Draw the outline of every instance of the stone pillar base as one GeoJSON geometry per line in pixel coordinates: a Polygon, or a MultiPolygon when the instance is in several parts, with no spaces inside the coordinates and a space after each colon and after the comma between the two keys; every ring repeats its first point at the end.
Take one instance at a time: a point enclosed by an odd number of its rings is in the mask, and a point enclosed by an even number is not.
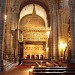
{"type": "Polygon", "coordinates": [[[0,73],[4,71],[4,66],[2,65],[0,65],[0,73]]]}

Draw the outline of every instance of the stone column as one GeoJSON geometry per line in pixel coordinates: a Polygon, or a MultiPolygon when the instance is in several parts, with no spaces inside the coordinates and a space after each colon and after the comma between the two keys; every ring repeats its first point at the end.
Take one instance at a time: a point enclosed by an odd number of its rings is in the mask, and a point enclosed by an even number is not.
{"type": "Polygon", "coordinates": [[[53,34],[51,33],[53,33],[52,29],[53,31],[53,24],[52,26],[53,20],[52,16],[53,18],[52,11],[52,0],[50,0],[48,1],[49,9],[50,21],[49,26],[51,26],[51,29],[49,39],[49,49],[50,47],[49,51],[50,49],[49,54],[49,58],[52,59],[53,59],[53,36],[52,38],[53,34]]]}
{"type": "Polygon", "coordinates": [[[57,17],[57,13],[56,15],[57,12],[55,8],[53,10],[53,51],[54,59],[57,59],[58,61],[58,30],[57,17]]]}
{"type": "Polygon", "coordinates": [[[70,9],[71,21],[71,51],[70,56],[71,54],[70,59],[71,57],[70,63],[70,67],[74,67],[75,67],[75,4],[75,0],[70,0],[70,9]],[[71,65],[71,63],[72,63],[72,64],[71,65]],[[74,66],[73,66],[73,65],[74,65],[74,66]]]}
{"type": "Polygon", "coordinates": [[[5,0],[0,0],[1,5],[0,6],[0,72],[3,72],[3,49],[2,51],[3,45],[3,36],[4,24],[4,16],[5,4],[5,0]]]}
{"type": "Polygon", "coordinates": [[[61,48],[59,47],[61,43],[62,43],[66,42],[64,40],[64,0],[58,0],[58,7],[57,11],[58,21],[58,43],[59,55],[59,59],[63,60],[64,56],[64,52],[63,48],[61,48]]]}
{"type": "Polygon", "coordinates": [[[57,14],[56,7],[57,7],[55,3],[55,0],[49,0],[49,4],[50,14],[50,22],[51,28],[50,37],[49,42],[50,40],[50,44],[51,48],[50,46],[51,50],[50,48],[51,52],[50,50],[51,54],[53,60],[54,59],[58,60],[58,27],[57,14]]]}
{"type": "Polygon", "coordinates": [[[22,58],[23,60],[23,42],[21,42],[23,41],[19,42],[19,66],[21,63],[22,58]]]}

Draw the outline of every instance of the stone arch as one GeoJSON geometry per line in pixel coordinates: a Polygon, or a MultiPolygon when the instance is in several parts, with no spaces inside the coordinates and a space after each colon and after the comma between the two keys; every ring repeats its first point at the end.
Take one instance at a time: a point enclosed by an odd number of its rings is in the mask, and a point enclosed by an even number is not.
{"type": "MultiPolygon", "coordinates": [[[[42,18],[43,19],[45,23],[45,27],[48,27],[48,23],[47,14],[43,7],[39,6],[41,5],[35,4],[35,6],[36,14],[42,18]]],[[[33,4],[29,4],[24,7],[23,8],[20,13],[20,16],[19,21],[26,15],[34,13],[33,12],[33,4]]]]}
{"type": "MultiPolygon", "coordinates": [[[[11,9],[14,13],[14,10],[16,14],[17,12],[18,19],[19,21],[19,15],[22,8],[29,4],[33,4],[31,3],[37,4],[43,7],[45,10],[47,14],[47,16],[48,24],[50,24],[50,13],[49,15],[50,11],[50,8],[48,2],[50,1],[40,0],[18,0],[20,1],[16,0],[15,0],[11,7],[11,9]],[[14,7],[14,8],[13,9],[13,7],[14,7]]],[[[48,25],[48,27],[50,27],[50,25],[48,25]]]]}
{"type": "Polygon", "coordinates": [[[21,11],[23,7],[24,7],[29,4],[34,4],[32,3],[40,5],[41,6],[45,9],[48,14],[49,10],[49,7],[41,0],[42,1],[38,0],[29,0],[31,1],[27,0],[25,1],[23,1],[21,2],[19,10],[21,11]]]}
{"type": "Polygon", "coordinates": [[[47,4],[47,2],[46,4],[43,0],[39,1],[41,0],[32,0],[28,1],[30,0],[24,0],[26,1],[21,1],[19,8],[19,11],[18,15],[19,17],[20,12],[23,8],[24,7],[29,4],[34,4],[32,3],[39,5],[45,9],[47,15],[48,27],[50,23],[50,19],[49,8],[47,4]]]}

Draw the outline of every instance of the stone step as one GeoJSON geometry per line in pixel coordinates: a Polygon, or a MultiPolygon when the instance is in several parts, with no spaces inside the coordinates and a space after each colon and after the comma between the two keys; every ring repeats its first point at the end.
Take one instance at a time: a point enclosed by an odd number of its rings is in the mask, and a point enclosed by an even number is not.
{"type": "Polygon", "coordinates": [[[4,70],[7,71],[11,69],[13,67],[14,69],[14,66],[18,65],[18,63],[14,63],[16,64],[6,61],[4,61],[4,70]]]}

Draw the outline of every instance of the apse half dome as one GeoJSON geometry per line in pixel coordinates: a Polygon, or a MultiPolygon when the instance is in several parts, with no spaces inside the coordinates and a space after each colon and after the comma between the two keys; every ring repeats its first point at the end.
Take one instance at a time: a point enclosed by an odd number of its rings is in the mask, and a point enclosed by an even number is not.
{"type": "Polygon", "coordinates": [[[48,26],[47,15],[46,11],[45,10],[43,7],[37,4],[29,4],[27,5],[21,10],[19,20],[19,26],[22,27],[24,26],[29,27],[47,27],[48,26]]]}
{"type": "Polygon", "coordinates": [[[37,27],[45,27],[45,23],[43,19],[43,18],[36,14],[31,14],[24,16],[20,21],[20,27],[34,27],[32,28],[37,27]]]}

